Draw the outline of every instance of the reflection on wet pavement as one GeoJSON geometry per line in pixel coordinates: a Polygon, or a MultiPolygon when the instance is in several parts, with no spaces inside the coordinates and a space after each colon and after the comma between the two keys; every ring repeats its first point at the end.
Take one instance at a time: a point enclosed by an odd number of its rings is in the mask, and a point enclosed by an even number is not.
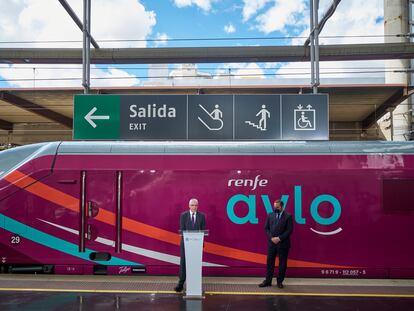
{"type": "Polygon", "coordinates": [[[0,292],[0,311],[7,311],[33,311],[37,310],[46,311],[85,311],[146,310],[184,310],[199,311],[222,310],[247,310],[262,311],[269,310],[288,311],[307,310],[314,311],[370,310],[374,311],[391,310],[397,311],[414,310],[414,298],[349,297],[318,297],[294,296],[214,295],[208,295],[202,300],[185,300],[181,295],[169,294],[141,294],[73,293],[18,292],[0,292]]]}

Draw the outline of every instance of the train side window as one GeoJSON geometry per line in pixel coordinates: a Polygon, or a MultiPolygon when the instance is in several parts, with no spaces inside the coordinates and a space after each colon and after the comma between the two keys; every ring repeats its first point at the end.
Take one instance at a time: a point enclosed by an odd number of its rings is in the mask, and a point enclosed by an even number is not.
{"type": "Polygon", "coordinates": [[[383,208],[386,212],[399,211],[414,211],[414,179],[383,179],[383,208]]]}
{"type": "Polygon", "coordinates": [[[16,148],[9,149],[7,150],[1,151],[0,156],[0,178],[1,178],[14,168],[18,166],[23,161],[40,148],[39,143],[34,145],[29,145],[16,148]]]}

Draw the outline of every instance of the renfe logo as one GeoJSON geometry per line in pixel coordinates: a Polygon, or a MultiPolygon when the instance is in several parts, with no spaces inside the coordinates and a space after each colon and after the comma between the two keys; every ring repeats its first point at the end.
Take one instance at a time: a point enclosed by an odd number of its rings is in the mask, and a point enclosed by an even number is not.
{"type": "MultiPolygon", "coordinates": [[[[244,224],[249,223],[254,224],[258,224],[258,219],[256,215],[257,203],[256,195],[250,195],[236,194],[230,198],[227,204],[227,214],[230,220],[236,224],[244,224]],[[236,205],[241,204],[242,203],[246,204],[248,208],[247,214],[241,217],[236,215],[235,212],[236,205]]],[[[329,194],[321,194],[314,198],[311,203],[310,208],[311,215],[315,222],[322,225],[332,225],[341,217],[341,205],[337,198],[329,194]],[[324,202],[329,203],[333,209],[333,212],[331,216],[326,218],[321,216],[318,211],[319,205],[324,202]]],[[[268,179],[260,179],[260,175],[258,175],[253,179],[229,179],[227,186],[230,187],[248,187],[252,190],[254,190],[258,187],[265,187],[268,183],[268,179]]],[[[296,222],[302,225],[306,224],[306,220],[302,215],[303,208],[302,199],[302,186],[298,185],[294,185],[294,217],[296,222]]],[[[260,195],[261,199],[267,213],[271,213],[273,210],[272,204],[268,195],[260,195]]],[[[327,232],[318,231],[312,228],[309,229],[318,234],[325,235],[332,235],[341,232],[342,228],[338,227],[336,230],[327,232]]],[[[283,194],[280,199],[284,202],[285,207],[287,207],[289,195],[283,194]]]]}
{"type": "Polygon", "coordinates": [[[257,175],[254,180],[248,179],[230,179],[228,182],[228,187],[230,187],[232,186],[232,182],[235,187],[252,187],[251,190],[255,190],[259,184],[259,187],[264,187],[268,184],[268,180],[266,179],[260,179],[260,175],[257,175]]]}

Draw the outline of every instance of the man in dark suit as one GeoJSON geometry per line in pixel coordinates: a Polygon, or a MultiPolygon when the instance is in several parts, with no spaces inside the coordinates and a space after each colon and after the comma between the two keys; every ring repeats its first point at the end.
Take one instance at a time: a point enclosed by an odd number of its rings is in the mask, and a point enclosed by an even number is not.
{"type": "MultiPolygon", "coordinates": [[[[191,230],[205,230],[205,215],[198,211],[198,200],[194,198],[189,201],[189,210],[181,214],[180,219],[180,231],[191,230]]],[[[183,237],[181,238],[180,247],[180,260],[179,281],[177,285],[174,289],[176,292],[180,292],[183,290],[183,286],[186,279],[185,253],[183,237]]]]}
{"type": "Polygon", "coordinates": [[[283,288],[283,279],[284,281],[287,265],[288,254],[290,247],[290,236],[293,230],[293,224],[292,215],[284,210],[284,203],[280,200],[276,200],[274,203],[274,212],[268,214],[265,225],[265,229],[268,240],[267,265],[266,270],[266,278],[258,287],[264,287],[271,286],[274,271],[276,255],[279,255],[279,270],[277,278],[277,288],[283,288]]]}

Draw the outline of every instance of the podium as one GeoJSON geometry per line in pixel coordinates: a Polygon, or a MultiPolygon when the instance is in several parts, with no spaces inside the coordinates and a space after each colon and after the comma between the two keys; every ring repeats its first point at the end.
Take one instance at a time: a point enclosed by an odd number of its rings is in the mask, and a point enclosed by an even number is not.
{"type": "Polygon", "coordinates": [[[183,236],[185,253],[186,273],[186,294],[183,298],[192,299],[203,298],[202,291],[202,260],[203,246],[204,236],[208,236],[208,231],[204,230],[187,230],[182,232],[183,236]]]}

